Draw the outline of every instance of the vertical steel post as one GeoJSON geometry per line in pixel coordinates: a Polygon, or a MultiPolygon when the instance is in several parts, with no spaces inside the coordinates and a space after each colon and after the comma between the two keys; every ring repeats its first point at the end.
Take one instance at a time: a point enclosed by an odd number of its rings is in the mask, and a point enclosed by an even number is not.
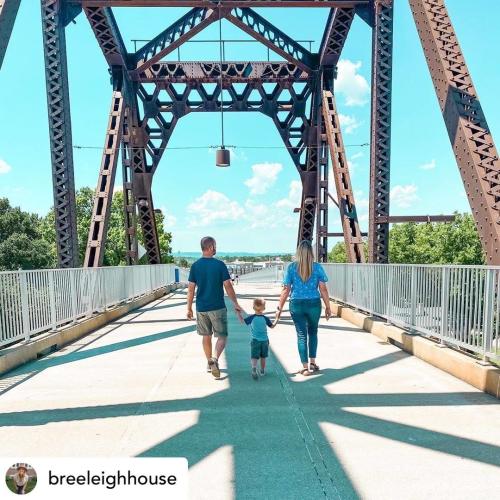
{"type": "Polygon", "coordinates": [[[54,271],[48,271],[49,291],[49,298],[50,304],[51,318],[52,330],[56,331],[57,327],[57,315],[55,299],[54,273],[54,271]]]}
{"type": "Polygon", "coordinates": [[[28,292],[27,279],[27,273],[21,270],[19,272],[18,270],[20,283],[21,305],[23,326],[23,330],[25,343],[28,343],[30,339],[30,316],[28,292]]]}
{"type": "Polygon", "coordinates": [[[44,51],[51,155],[57,249],[59,267],[78,267],[78,244],[76,220],[76,210],[70,110],[66,54],[65,33],[63,14],[63,3],[59,0],[41,0],[44,51]]]}
{"type": "Polygon", "coordinates": [[[371,120],[370,188],[369,215],[369,262],[388,263],[389,233],[389,224],[377,221],[379,217],[389,216],[390,194],[391,103],[392,81],[393,25],[393,0],[374,0],[374,19],[372,49],[372,97],[371,120]]]}
{"type": "Polygon", "coordinates": [[[484,306],[483,329],[483,360],[487,362],[487,353],[492,351],[494,323],[494,313],[495,275],[496,271],[492,269],[485,270],[486,274],[484,293],[484,306]]]}
{"type": "Polygon", "coordinates": [[[441,344],[445,344],[445,337],[447,336],[448,328],[449,301],[450,271],[450,267],[443,267],[442,274],[441,304],[441,315],[440,340],[441,344]]]}

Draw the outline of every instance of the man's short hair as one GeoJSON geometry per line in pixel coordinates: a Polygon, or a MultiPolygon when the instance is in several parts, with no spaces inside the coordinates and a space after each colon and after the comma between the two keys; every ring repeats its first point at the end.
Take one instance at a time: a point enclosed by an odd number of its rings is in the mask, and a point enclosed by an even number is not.
{"type": "Polygon", "coordinates": [[[207,236],[202,238],[200,243],[202,251],[206,251],[207,250],[211,247],[215,246],[216,242],[214,238],[209,236],[207,236]]]}

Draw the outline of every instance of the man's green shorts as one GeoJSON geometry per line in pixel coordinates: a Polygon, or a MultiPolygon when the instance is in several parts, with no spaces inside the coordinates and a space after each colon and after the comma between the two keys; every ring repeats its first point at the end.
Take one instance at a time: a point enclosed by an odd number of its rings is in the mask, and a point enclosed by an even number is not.
{"type": "Polygon", "coordinates": [[[199,335],[206,336],[211,336],[212,334],[216,337],[222,336],[227,337],[228,333],[227,310],[228,309],[225,308],[216,310],[203,312],[197,312],[197,331],[199,335]]]}

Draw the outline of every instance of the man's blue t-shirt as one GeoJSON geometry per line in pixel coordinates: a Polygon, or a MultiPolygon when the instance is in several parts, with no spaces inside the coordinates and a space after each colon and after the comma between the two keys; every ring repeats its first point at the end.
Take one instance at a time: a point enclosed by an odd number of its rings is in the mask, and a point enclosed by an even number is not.
{"type": "Polygon", "coordinates": [[[223,282],[230,279],[227,267],[223,262],[215,258],[209,257],[202,257],[191,266],[188,281],[197,284],[196,301],[196,310],[199,312],[206,312],[225,308],[223,282]]]}
{"type": "Polygon", "coordinates": [[[268,339],[266,324],[269,328],[273,324],[267,316],[261,315],[252,314],[243,319],[246,324],[251,326],[251,332],[253,340],[263,341],[267,341],[268,339]]]}
{"type": "Polygon", "coordinates": [[[306,282],[302,281],[297,268],[297,263],[292,263],[288,266],[283,285],[291,287],[291,293],[290,300],[299,299],[316,299],[321,297],[318,288],[320,282],[327,282],[328,278],[322,266],[318,263],[313,263],[313,267],[311,276],[306,282]]]}

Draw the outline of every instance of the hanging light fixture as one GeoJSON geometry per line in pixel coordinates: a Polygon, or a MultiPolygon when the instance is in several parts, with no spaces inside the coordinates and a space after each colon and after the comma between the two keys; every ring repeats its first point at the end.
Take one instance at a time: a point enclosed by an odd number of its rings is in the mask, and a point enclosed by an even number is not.
{"type": "Polygon", "coordinates": [[[222,19],[220,5],[219,1],[219,37],[220,59],[220,70],[219,68],[220,76],[219,80],[220,86],[220,100],[221,122],[221,146],[217,149],[216,154],[216,167],[230,167],[230,150],[226,149],[224,143],[224,121],[223,98],[223,88],[222,67],[223,61],[222,38],[222,19]]]}

